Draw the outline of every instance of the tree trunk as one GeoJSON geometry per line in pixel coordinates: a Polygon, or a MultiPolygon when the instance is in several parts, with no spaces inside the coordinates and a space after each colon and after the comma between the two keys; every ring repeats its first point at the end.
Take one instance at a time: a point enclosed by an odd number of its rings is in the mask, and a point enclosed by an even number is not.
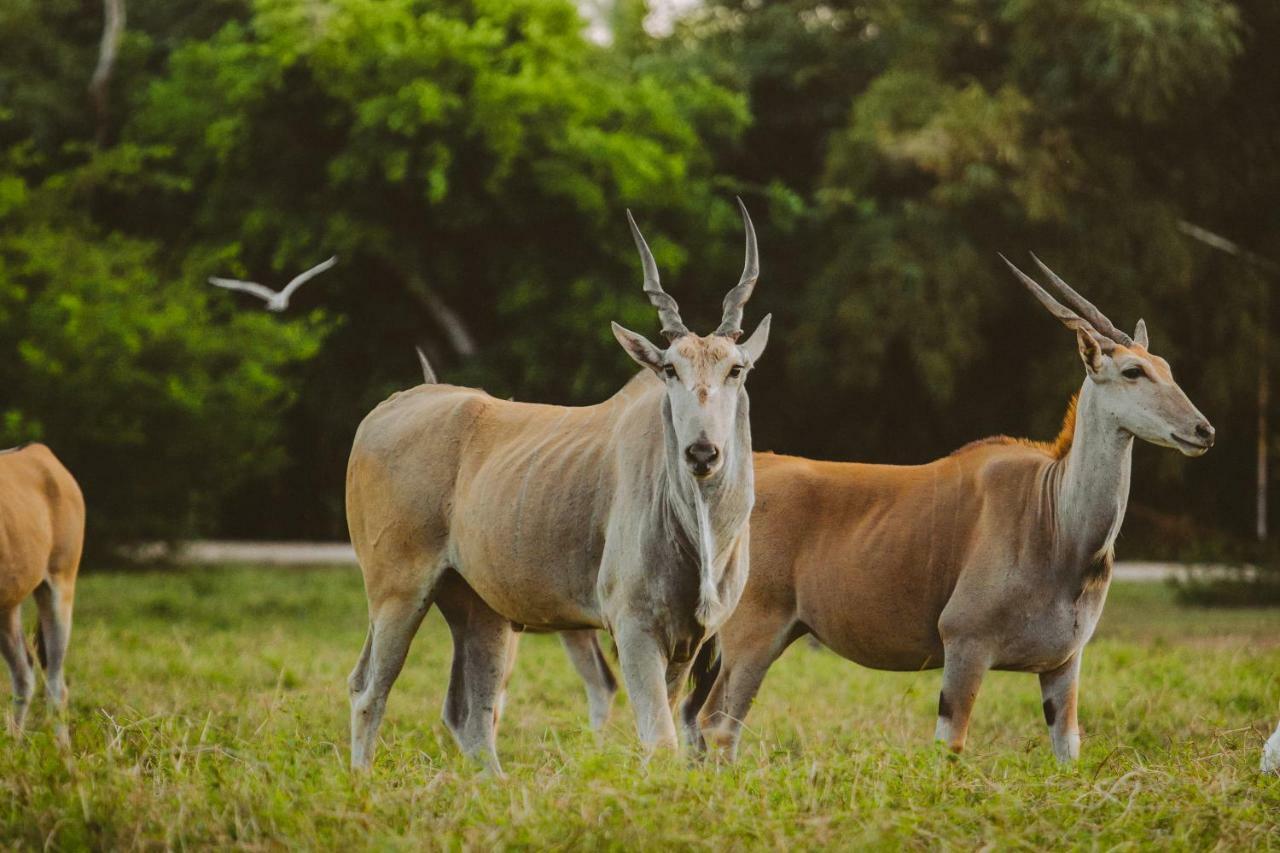
{"type": "Polygon", "coordinates": [[[110,126],[109,119],[109,90],[119,46],[125,26],[126,15],[125,0],[104,0],[104,26],[100,46],[99,57],[88,88],[92,99],[96,115],[96,141],[99,146],[105,145],[108,140],[110,126]]]}
{"type": "Polygon", "coordinates": [[[1259,344],[1257,444],[1256,473],[1256,537],[1259,542],[1265,542],[1268,534],[1267,526],[1268,504],[1268,424],[1267,412],[1269,400],[1269,371],[1267,361],[1267,333],[1264,328],[1259,344]]]}

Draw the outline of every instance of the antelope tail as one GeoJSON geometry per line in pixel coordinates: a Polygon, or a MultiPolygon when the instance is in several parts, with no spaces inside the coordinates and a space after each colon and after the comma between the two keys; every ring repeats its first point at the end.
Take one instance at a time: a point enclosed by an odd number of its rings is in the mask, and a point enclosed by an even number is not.
{"type": "MultiPolygon", "coordinates": [[[[35,627],[35,640],[36,652],[41,668],[47,670],[47,658],[46,647],[41,623],[38,620],[35,627]]],[[[30,659],[30,653],[28,650],[28,656],[30,659]]]]}
{"type": "Polygon", "coordinates": [[[424,379],[424,384],[437,384],[438,380],[433,370],[425,353],[421,347],[415,347],[423,371],[424,379]]]}
{"type": "Polygon", "coordinates": [[[705,641],[699,650],[689,674],[691,689],[682,706],[682,717],[686,724],[691,727],[696,725],[699,714],[708,699],[711,689],[719,674],[721,666],[721,660],[718,636],[713,636],[705,641]]]}
{"type": "MultiPolygon", "coordinates": [[[[593,633],[592,638],[595,656],[600,672],[610,691],[616,691],[618,688],[618,682],[599,643],[597,634],[593,633]]],[[[615,644],[612,649],[614,658],[617,659],[617,649],[615,644]]]]}

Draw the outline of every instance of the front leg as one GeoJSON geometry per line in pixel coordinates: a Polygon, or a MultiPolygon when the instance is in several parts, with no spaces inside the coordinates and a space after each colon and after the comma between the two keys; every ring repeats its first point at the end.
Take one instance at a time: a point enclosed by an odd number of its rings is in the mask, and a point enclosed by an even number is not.
{"type": "Polygon", "coordinates": [[[651,754],[658,749],[675,749],[677,745],[676,729],[668,699],[667,676],[669,663],[667,652],[647,628],[626,620],[617,626],[615,635],[622,674],[635,715],[638,735],[647,752],[651,754]]]}
{"type": "Polygon", "coordinates": [[[74,579],[50,579],[38,587],[35,592],[37,602],[39,623],[38,646],[40,659],[45,668],[47,700],[55,719],[55,737],[62,746],[70,746],[70,739],[67,723],[67,689],[64,672],[64,663],[71,631],[74,590],[74,579]]]}
{"type": "Polygon", "coordinates": [[[1077,715],[1077,690],[1082,650],[1079,650],[1063,664],[1057,668],[1039,675],[1042,693],[1044,717],[1050,729],[1053,751],[1058,761],[1069,762],[1078,758],[1080,743],[1077,715]]]}
{"type": "Polygon", "coordinates": [[[954,753],[962,752],[965,746],[971,713],[984,675],[990,666],[989,658],[979,650],[968,643],[945,643],[943,685],[939,697],[937,725],[935,731],[935,740],[945,743],[954,753]]]}

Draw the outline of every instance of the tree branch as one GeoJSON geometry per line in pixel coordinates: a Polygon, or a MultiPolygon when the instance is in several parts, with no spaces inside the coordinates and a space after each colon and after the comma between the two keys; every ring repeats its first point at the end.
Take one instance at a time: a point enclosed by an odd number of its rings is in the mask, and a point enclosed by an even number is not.
{"type": "Polygon", "coordinates": [[[1260,268],[1272,273],[1280,273],[1280,264],[1240,246],[1233,241],[1209,230],[1184,220],[1180,220],[1177,227],[1183,233],[1211,247],[1237,257],[1260,268]]]}
{"type": "Polygon", "coordinates": [[[421,277],[414,275],[409,278],[410,290],[420,301],[434,320],[440,327],[453,350],[460,356],[467,357],[474,355],[478,349],[474,339],[460,315],[442,300],[435,290],[427,286],[421,277]]]}
{"type": "Polygon", "coordinates": [[[104,0],[104,26],[100,46],[99,57],[89,85],[88,90],[93,102],[97,120],[96,140],[99,145],[105,144],[109,129],[109,88],[118,52],[119,44],[125,27],[126,15],[125,0],[104,0]]]}

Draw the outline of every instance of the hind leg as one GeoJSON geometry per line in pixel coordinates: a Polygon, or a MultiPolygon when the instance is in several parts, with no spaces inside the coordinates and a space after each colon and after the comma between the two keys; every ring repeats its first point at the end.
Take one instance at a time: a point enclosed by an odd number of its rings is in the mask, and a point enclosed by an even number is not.
{"type": "Polygon", "coordinates": [[[706,745],[731,762],[735,760],[745,719],[770,665],[806,630],[796,622],[789,610],[758,608],[744,612],[744,618],[735,617],[720,633],[721,665],[697,722],[706,745]]]}
{"type": "Polygon", "coordinates": [[[55,735],[64,746],[70,742],[66,721],[66,712],[68,693],[65,680],[64,665],[71,630],[74,593],[74,583],[69,578],[51,578],[37,588],[35,594],[39,615],[39,646],[41,662],[45,670],[47,699],[55,717],[55,735]]]}
{"type": "Polygon", "coordinates": [[[735,761],[745,718],[763,681],[768,668],[781,651],[769,646],[750,649],[749,653],[733,659],[726,657],[699,718],[699,725],[704,743],[729,761],[735,761]]]}
{"type": "Polygon", "coordinates": [[[21,606],[16,605],[6,612],[0,612],[0,654],[8,665],[12,679],[13,693],[13,715],[10,722],[11,729],[16,735],[20,735],[24,725],[27,712],[35,687],[35,678],[29,653],[22,633],[21,606]]]}
{"type": "Polygon", "coordinates": [[[603,654],[598,641],[597,632],[593,629],[560,632],[560,637],[571,662],[584,682],[588,700],[590,729],[600,732],[607,722],[617,689],[617,682],[603,654]]]}
{"type": "Polygon", "coordinates": [[[449,626],[454,640],[454,652],[450,680],[443,713],[444,720],[464,754],[478,761],[489,771],[501,776],[502,772],[496,751],[496,727],[505,680],[509,675],[514,655],[514,633],[510,622],[495,612],[456,574],[452,573],[441,581],[437,603],[449,626]]]}
{"type": "Polygon", "coordinates": [[[713,686],[720,671],[719,638],[713,637],[703,644],[696,657],[690,674],[693,685],[691,693],[684,701],[681,708],[681,722],[686,744],[696,753],[700,755],[706,753],[706,742],[701,732],[698,720],[701,710],[707,703],[713,686]]]}
{"type": "Polygon", "coordinates": [[[387,697],[403,666],[410,645],[431,603],[430,595],[415,599],[403,597],[386,600],[371,610],[370,626],[361,656],[349,679],[351,698],[351,762],[353,770],[369,770],[373,759],[378,731],[384,715],[387,697]]]}

